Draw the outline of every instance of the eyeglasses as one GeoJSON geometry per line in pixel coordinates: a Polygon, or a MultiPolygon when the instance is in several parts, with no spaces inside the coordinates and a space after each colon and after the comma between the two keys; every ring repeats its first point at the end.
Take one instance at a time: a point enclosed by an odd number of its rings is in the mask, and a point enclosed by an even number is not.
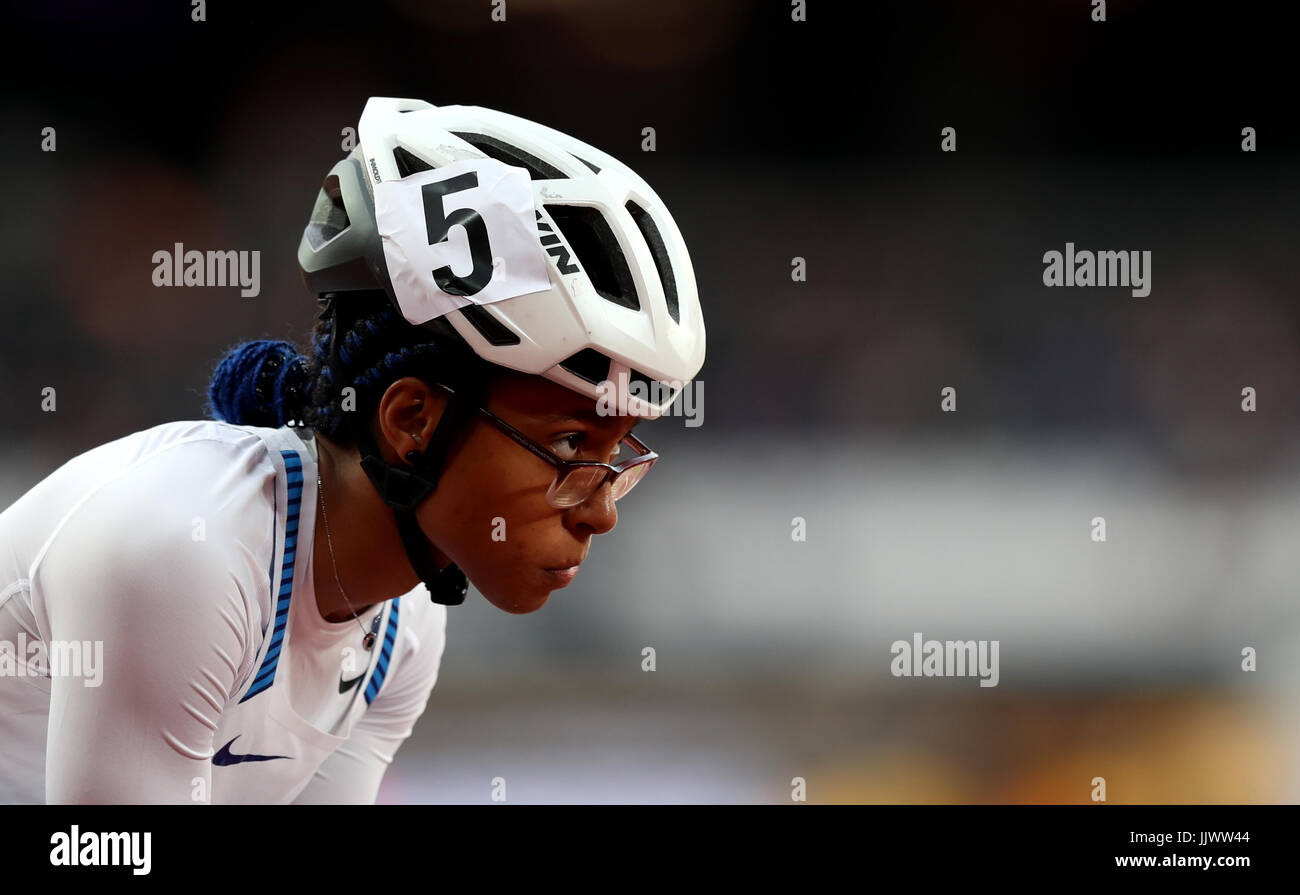
{"type": "MultiPolygon", "coordinates": [[[[556,475],[546,495],[547,503],[556,508],[567,508],[583,503],[608,482],[612,482],[612,497],[616,501],[629,492],[640,481],[659,458],[658,454],[629,432],[620,442],[635,450],[638,455],[614,464],[597,461],[567,460],[559,457],[521,431],[483,407],[478,405],[477,412],[512,439],[538,457],[556,467],[556,475]]],[[[454,390],[440,383],[433,383],[448,393],[455,394],[454,390]]]]}

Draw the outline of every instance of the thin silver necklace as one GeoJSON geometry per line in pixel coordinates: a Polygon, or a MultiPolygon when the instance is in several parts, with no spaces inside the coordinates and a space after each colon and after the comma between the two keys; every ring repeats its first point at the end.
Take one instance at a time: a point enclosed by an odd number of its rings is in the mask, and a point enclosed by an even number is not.
{"type": "MultiPolygon", "coordinates": [[[[318,466],[317,474],[318,494],[320,494],[322,514],[324,519],[328,543],[334,575],[338,587],[363,632],[363,645],[366,650],[372,650],[377,638],[377,630],[366,631],[365,627],[342,586],[338,573],[334,550],[328,520],[323,492],[323,485],[318,466]]],[[[378,626],[379,619],[376,615],[374,629],[378,626]]]]}

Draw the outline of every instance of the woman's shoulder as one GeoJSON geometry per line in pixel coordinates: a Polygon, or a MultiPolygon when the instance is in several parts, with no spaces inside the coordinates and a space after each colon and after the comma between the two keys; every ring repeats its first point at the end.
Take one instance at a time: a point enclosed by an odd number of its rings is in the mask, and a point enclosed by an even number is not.
{"type": "Polygon", "coordinates": [[[93,502],[106,509],[108,504],[131,514],[147,515],[161,513],[168,507],[195,507],[207,502],[228,507],[233,495],[257,493],[256,484],[262,484],[275,474],[268,445],[252,428],[208,420],[185,420],[165,423],[124,436],[79,455],[50,477],[56,481],[62,477],[88,499],[98,492],[101,499],[93,502]]]}
{"type": "Polygon", "coordinates": [[[128,543],[147,553],[188,541],[260,556],[270,550],[277,467],[271,455],[276,439],[266,440],[257,428],[207,420],[185,420],[160,424],[101,445],[71,459],[10,508],[14,516],[23,518],[30,534],[40,538],[31,560],[35,565],[52,542],[72,528],[115,544],[118,550],[128,543]]]}
{"type": "Polygon", "coordinates": [[[22,519],[35,525],[27,542],[33,607],[43,614],[59,606],[81,606],[84,600],[99,600],[103,611],[131,612],[224,611],[226,620],[236,619],[246,641],[270,608],[268,569],[274,553],[276,477],[281,467],[271,457],[277,445],[295,443],[281,436],[264,439],[254,428],[209,421],[178,421],[140,431],[77,457],[94,468],[71,470],[46,482],[58,506],[56,513],[22,519]]]}
{"type": "Polygon", "coordinates": [[[234,453],[266,453],[266,443],[259,433],[274,433],[278,431],[211,420],[181,420],[166,422],[103,442],[72,457],[44,478],[36,487],[49,487],[51,483],[75,481],[78,489],[84,493],[98,484],[150,465],[165,466],[158,462],[181,455],[181,462],[200,463],[207,461],[217,463],[234,453]]]}
{"type": "Polygon", "coordinates": [[[93,449],[82,456],[111,450],[128,464],[139,464],[173,451],[185,451],[187,460],[200,460],[205,456],[216,458],[229,455],[233,451],[266,454],[269,450],[268,441],[277,436],[297,438],[289,427],[278,430],[230,423],[223,421],[201,419],[171,421],[132,433],[93,449]]]}

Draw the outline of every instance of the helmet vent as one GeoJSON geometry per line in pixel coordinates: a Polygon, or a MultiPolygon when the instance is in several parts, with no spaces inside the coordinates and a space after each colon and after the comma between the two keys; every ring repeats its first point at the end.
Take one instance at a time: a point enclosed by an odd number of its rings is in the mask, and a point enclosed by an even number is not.
{"type": "Polygon", "coordinates": [[[640,305],[633,279],[621,247],[609,224],[599,209],[587,206],[545,205],[546,209],[566,239],[599,295],[612,303],[634,310],[640,310],[640,305]]]}
{"type": "Polygon", "coordinates": [[[324,182],[315,207],[305,230],[305,235],[313,250],[317,250],[351,225],[341,196],[338,175],[329,175],[324,182]]]}
{"type": "Polygon", "coordinates": [[[394,159],[400,176],[404,178],[415,172],[431,170],[435,167],[401,146],[395,146],[394,151],[394,159]]]}
{"type": "Polygon", "coordinates": [[[532,180],[559,179],[566,179],[567,175],[547,162],[518,147],[506,143],[490,136],[464,132],[452,132],[458,137],[464,140],[488,156],[509,165],[523,167],[529,171],[532,180]]]}
{"type": "Polygon", "coordinates": [[[502,323],[483,306],[470,304],[460,309],[462,314],[492,346],[518,345],[521,341],[519,335],[509,329],[502,323]]]}
{"type": "MultiPolygon", "coordinates": [[[[589,382],[596,384],[609,379],[610,357],[592,348],[587,348],[558,363],[560,367],[589,382]]],[[[654,395],[652,383],[657,380],[637,370],[629,368],[628,377],[629,383],[640,383],[644,388],[642,394],[654,395]]]]}
{"type": "Polygon", "coordinates": [[[648,244],[662,284],[668,310],[674,322],[680,323],[678,298],[674,274],[665,244],[654,221],[648,213],[633,201],[627,201],[626,207],[648,244]]]}
{"type": "Polygon", "coordinates": [[[583,158],[577,156],[573,156],[576,158],[593,171],[593,173],[600,173],[600,168],[583,158]]]}
{"type": "MultiPolygon", "coordinates": [[[[654,395],[655,393],[651,384],[655,380],[640,371],[629,368],[629,382],[641,383],[644,387],[643,394],[650,395],[654,395]]],[[[661,384],[660,388],[662,392],[666,393],[666,384],[661,384]]]]}
{"type": "Polygon", "coordinates": [[[608,378],[610,359],[602,353],[591,348],[586,348],[560,362],[559,366],[579,377],[595,385],[608,378]]]}

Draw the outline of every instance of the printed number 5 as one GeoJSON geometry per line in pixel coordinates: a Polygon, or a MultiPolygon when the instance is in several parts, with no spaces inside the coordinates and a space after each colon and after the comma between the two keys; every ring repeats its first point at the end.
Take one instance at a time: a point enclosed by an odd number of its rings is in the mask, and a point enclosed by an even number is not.
{"type": "Polygon", "coordinates": [[[444,210],[443,197],[449,194],[478,187],[477,174],[471,171],[445,180],[424,185],[422,191],[429,245],[446,242],[449,228],[455,224],[464,227],[468,237],[473,268],[468,277],[459,277],[453,274],[450,266],[444,266],[431,272],[441,291],[454,295],[471,296],[482,290],[490,281],[493,271],[491,247],[485,222],[477,212],[469,208],[456,209],[449,217],[444,210]]]}

